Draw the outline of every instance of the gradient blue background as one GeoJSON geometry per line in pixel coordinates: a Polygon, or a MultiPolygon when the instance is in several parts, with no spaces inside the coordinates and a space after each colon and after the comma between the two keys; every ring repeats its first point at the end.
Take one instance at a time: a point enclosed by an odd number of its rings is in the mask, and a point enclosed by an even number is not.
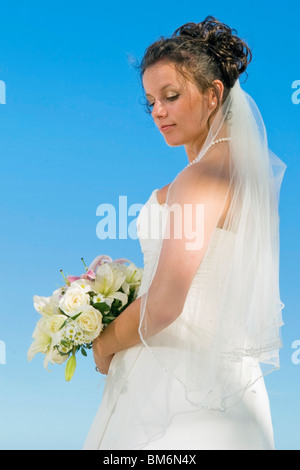
{"type": "Polygon", "coordinates": [[[96,208],[103,203],[118,205],[118,196],[127,195],[128,205],[145,202],[153,190],[170,182],[187,162],[184,148],[169,148],[144,110],[142,90],[137,72],[131,64],[131,58],[141,60],[145,48],[161,35],[169,35],[179,26],[189,21],[200,22],[210,13],[237,30],[238,34],[248,42],[253,52],[253,60],[248,69],[249,78],[242,86],[257,102],[266,124],[270,147],[287,165],[280,200],[281,242],[280,265],[281,297],[286,306],[283,312],[285,324],[282,330],[284,347],[281,353],[281,369],[266,379],[270,398],[277,449],[300,449],[299,431],[300,366],[292,363],[292,341],[300,339],[299,246],[300,106],[292,103],[292,83],[300,78],[299,62],[300,42],[297,21],[300,11],[299,3],[286,1],[276,8],[273,2],[214,1],[211,8],[208,2],[151,1],[103,2],[87,0],[83,2],[59,2],[55,0],[46,4],[37,1],[0,3],[0,79],[6,83],[6,105],[0,105],[0,241],[1,245],[0,296],[0,339],[6,343],[6,364],[0,364],[0,449],[80,449],[101,399],[103,383],[95,372],[92,357],[80,359],[75,377],[70,384],[64,382],[64,367],[53,366],[51,374],[44,371],[40,354],[29,364],[26,355],[38,316],[32,306],[33,294],[48,296],[62,281],[60,268],[67,274],[76,274],[82,271],[81,256],[89,264],[97,254],[108,254],[112,257],[127,257],[141,267],[143,262],[138,239],[98,240],[96,208]]]}

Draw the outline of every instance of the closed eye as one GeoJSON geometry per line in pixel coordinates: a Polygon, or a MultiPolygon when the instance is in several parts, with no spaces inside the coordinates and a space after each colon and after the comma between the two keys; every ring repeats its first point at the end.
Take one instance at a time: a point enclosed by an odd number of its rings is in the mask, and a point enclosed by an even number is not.
{"type": "MultiPolygon", "coordinates": [[[[169,101],[175,101],[179,96],[180,95],[175,95],[173,96],[172,96],[165,98],[169,101]]],[[[155,103],[153,103],[147,102],[147,106],[150,108],[152,108],[153,107],[155,103]]]]}
{"type": "Polygon", "coordinates": [[[173,95],[175,96],[168,97],[167,100],[171,101],[175,101],[179,96],[180,95],[173,95]]]}

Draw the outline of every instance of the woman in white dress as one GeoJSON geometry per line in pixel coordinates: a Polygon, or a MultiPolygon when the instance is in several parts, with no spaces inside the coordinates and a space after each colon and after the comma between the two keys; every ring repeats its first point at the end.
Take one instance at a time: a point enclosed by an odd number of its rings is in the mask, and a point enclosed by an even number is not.
{"type": "Polygon", "coordinates": [[[282,304],[279,293],[279,225],[278,206],[280,185],[286,166],[268,148],[263,122],[254,102],[240,87],[239,78],[251,59],[251,50],[228,26],[209,16],[202,23],[186,23],[169,38],[160,38],[147,49],[140,66],[144,90],[153,119],[169,146],[184,146],[189,161],[172,182],[160,190],[154,189],[137,218],[137,230],[144,257],[144,273],[137,299],[94,341],[93,350],[97,370],[107,375],[102,401],[84,445],[84,449],[121,450],[125,449],[202,450],[274,449],[273,431],[268,398],[263,377],[267,373],[279,367],[280,332],[282,304]]]}

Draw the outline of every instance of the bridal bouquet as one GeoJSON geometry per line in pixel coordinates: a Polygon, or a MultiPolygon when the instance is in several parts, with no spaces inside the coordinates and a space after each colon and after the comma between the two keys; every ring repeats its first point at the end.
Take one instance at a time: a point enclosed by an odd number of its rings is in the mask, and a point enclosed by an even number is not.
{"type": "Polygon", "coordinates": [[[80,351],[86,357],[87,350],[91,349],[93,340],[98,337],[102,330],[111,322],[132,302],[136,299],[138,289],[141,283],[143,269],[138,268],[127,259],[118,259],[114,261],[108,256],[97,256],[88,269],[83,261],[86,271],[80,276],[71,276],[65,277],[62,272],[66,284],[54,291],[51,297],[43,297],[35,295],[33,299],[35,308],[41,316],[37,323],[32,336],[34,340],[29,349],[27,355],[29,362],[39,352],[45,354],[44,366],[47,370],[49,362],[53,364],[61,364],[67,361],[65,372],[66,381],[70,381],[74,374],[76,367],[76,353],[80,351]],[[130,263],[127,267],[126,262],[130,263]]]}

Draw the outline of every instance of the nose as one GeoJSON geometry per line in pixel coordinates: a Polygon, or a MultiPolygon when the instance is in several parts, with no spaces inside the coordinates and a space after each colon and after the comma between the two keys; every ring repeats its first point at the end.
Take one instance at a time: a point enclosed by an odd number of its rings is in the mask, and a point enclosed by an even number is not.
{"type": "Polygon", "coordinates": [[[161,102],[157,100],[154,105],[152,110],[152,114],[153,118],[157,118],[155,119],[162,117],[166,117],[167,113],[167,111],[165,107],[163,106],[161,102]]]}

